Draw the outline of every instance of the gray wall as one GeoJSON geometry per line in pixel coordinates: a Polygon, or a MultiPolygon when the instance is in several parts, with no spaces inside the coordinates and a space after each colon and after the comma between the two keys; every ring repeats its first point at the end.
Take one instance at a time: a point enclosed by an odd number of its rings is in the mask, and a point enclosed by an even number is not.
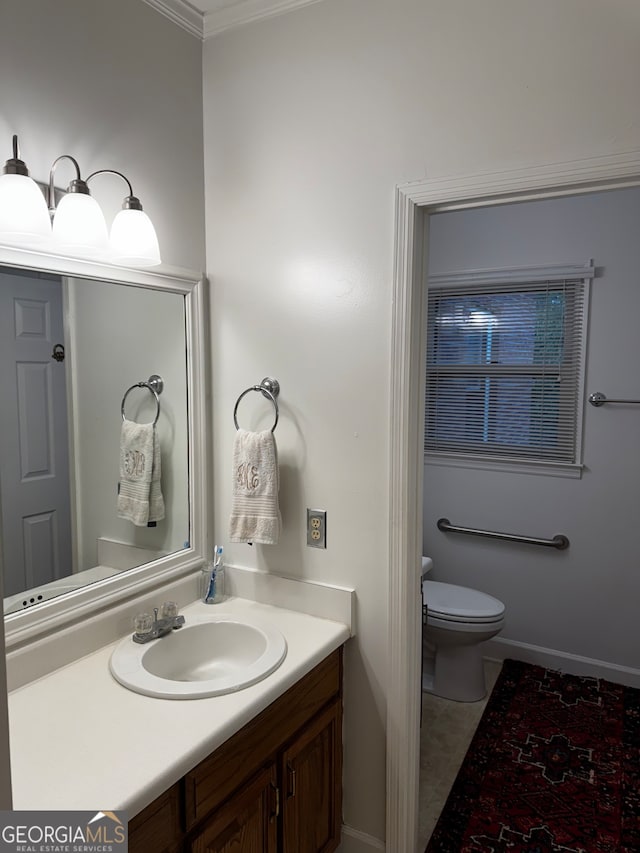
{"type": "MultiPolygon", "coordinates": [[[[640,678],[637,645],[632,639],[637,633],[637,603],[640,599],[636,536],[640,507],[640,456],[637,449],[640,432],[640,407],[609,405],[598,409],[585,405],[582,479],[425,465],[424,553],[434,557],[434,578],[476,587],[499,597],[507,606],[507,622],[502,638],[630,668],[640,678]],[[571,547],[565,552],[439,533],[435,521],[443,515],[456,524],[542,537],[563,533],[570,537],[571,547]]],[[[640,337],[636,328],[640,309],[640,240],[640,188],[584,196],[432,215],[430,222],[429,272],[564,263],[587,263],[592,257],[599,273],[592,283],[585,392],[602,391],[609,397],[640,398],[640,337]]]]}

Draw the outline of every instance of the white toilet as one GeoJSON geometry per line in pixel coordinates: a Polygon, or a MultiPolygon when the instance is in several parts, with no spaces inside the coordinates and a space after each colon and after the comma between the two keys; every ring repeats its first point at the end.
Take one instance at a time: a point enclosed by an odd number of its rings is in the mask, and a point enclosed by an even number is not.
{"type": "Polygon", "coordinates": [[[505,608],[503,603],[490,595],[465,587],[424,579],[434,565],[429,557],[422,557],[422,583],[423,607],[426,612],[426,623],[423,629],[423,690],[448,699],[466,702],[478,701],[486,696],[486,688],[480,644],[498,634],[504,625],[505,608]]]}

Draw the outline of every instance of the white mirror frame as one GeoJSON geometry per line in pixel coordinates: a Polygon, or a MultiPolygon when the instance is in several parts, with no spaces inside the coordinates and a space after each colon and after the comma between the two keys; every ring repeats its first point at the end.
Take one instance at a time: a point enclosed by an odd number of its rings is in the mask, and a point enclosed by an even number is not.
{"type": "Polygon", "coordinates": [[[56,274],[131,285],[181,294],[185,296],[185,321],[187,356],[187,382],[189,411],[188,438],[190,543],[189,547],[138,567],[99,581],[5,617],[5,639],[7,652],[38,639],[69,624],[76,623],[126,600],[152,590],[197,570],[205,560],[207,535],[208,475],[208,438],[206,413],[207,387],[207,367],[205,334],[206,280],[202,273],[162,265],[149,271],[102,264],[0,245],[0,265],[29,270],[47,271],[56,274]]]}

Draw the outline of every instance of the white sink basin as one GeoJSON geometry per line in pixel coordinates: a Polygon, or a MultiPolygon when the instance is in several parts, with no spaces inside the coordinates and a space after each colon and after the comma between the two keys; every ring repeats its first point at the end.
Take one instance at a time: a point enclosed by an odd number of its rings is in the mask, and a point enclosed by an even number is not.
{"type": "Polygon", "coordinates": [[[129,635],[115,649],[110,660],[110,670],[117,681],[133,691],[154,697],[174,699],[187,699],[208,697],[240,690],[265,678],[281,664],[287,652],[286,641],[280,632],[271,625],[254,619],[246,620],[236,616],[211,614],[212,616],[188,617],[186,625],[166,636],[145,644],[135,644],[129,635]]]}

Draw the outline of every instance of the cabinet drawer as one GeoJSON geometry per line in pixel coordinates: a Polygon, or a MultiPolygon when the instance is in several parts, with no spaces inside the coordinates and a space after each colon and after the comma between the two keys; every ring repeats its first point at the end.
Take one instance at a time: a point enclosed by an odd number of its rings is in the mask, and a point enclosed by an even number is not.
{"type": "Polygon", "coordinates": [[[176,784],[162,794],[129,822],[129,853],[171,853],[179,848],[179,842],[182,836],[180,813],[180,785],[176,784]]]}
{"type": "Polygon", "coordinates": [[[247,771],[256,769],[268,762],[298,728],[302,726],[340,692],[342,677],[342,650],[338,649],[213,753],[185,777],[185,817],[187,830],[230,796],[247,779],[247,771]]]}

